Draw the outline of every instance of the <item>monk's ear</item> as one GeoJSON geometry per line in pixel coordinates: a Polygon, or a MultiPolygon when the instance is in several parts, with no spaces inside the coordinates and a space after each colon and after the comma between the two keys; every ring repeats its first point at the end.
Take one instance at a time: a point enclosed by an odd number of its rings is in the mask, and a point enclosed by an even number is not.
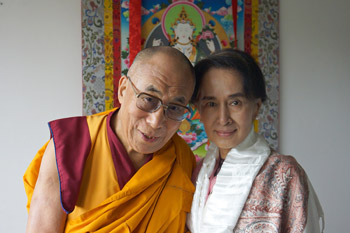
{"type": "Polygon", "coordinates": [[[119,79],[118,94],[118,99],[120,103],[121,105],[123,101],[125,96],[127,84],[127,80],[128,81],[126,76],[125,75],[123,76],[119,79]]]}

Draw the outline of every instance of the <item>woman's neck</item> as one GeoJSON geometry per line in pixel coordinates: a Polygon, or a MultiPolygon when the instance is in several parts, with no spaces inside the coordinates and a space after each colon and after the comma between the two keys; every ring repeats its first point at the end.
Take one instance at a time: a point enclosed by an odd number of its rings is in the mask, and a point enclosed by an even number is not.
{"type": "Polygon", "coordinates": [[[220,148],[219,151],[219,156],[221,159],[225,159],[226,158],[228,153],[231,149],[224,149],[220,148]]]}

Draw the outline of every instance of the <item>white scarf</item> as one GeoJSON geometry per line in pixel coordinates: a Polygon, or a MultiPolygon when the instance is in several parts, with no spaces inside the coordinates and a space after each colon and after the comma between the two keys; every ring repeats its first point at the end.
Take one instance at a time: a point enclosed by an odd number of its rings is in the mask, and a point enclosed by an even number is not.
{"type": "Polygon", "coordinates": [[[196,186],[196,190],[193,199],[191,212],[188,216],[188,226],[192,233],[211,233],[228,232],[232,233],[241,213],[250,191],[253,182],[256,176],[270,154],[270,149],[267,143],[263,137],[254,132],[253,127],[244,141],[235,148],[230,150],[217,176],[213,190],[206,201],[209,185],[209,178],[212,173],[219,155],[219,151],[216,145],[212,142],[204,159],[202,167],[198,175],[196,186]]]}

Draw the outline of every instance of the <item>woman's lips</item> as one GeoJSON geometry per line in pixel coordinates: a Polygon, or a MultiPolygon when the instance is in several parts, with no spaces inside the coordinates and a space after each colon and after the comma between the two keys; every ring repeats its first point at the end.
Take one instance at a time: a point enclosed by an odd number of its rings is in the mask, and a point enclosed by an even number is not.
{"type": "Polygon", "coordinates": [[[235,130],[217,130],[215,131],[217,135],[223,137],[227,137],[232,135],[236,132],[236,128],[235,130]]]}

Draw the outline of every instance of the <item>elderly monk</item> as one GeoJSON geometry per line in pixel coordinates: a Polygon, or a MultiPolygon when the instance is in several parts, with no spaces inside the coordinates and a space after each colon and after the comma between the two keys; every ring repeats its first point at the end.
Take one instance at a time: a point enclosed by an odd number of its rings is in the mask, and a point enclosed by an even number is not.
{"type": "Polygon", "coordinates": [[[153,47],[141,51],[137,56],[127,75],[120,78],[118,92],[118,97],[121,104],[120,108],[90,116],[66,118],[50,122],[51,139],[37,154],[24,175],[24,180],[28,201],[29,214],[26,232],[178,232],[184,232],[186,215],[190,211],[194,187],[190,180],[195,161],[191,151],[184,141],[175,133],[190,111],[187,105],[191,97],[195,84],[194,72],[191,64],[181,52],[170,47],[153,47]]]}

